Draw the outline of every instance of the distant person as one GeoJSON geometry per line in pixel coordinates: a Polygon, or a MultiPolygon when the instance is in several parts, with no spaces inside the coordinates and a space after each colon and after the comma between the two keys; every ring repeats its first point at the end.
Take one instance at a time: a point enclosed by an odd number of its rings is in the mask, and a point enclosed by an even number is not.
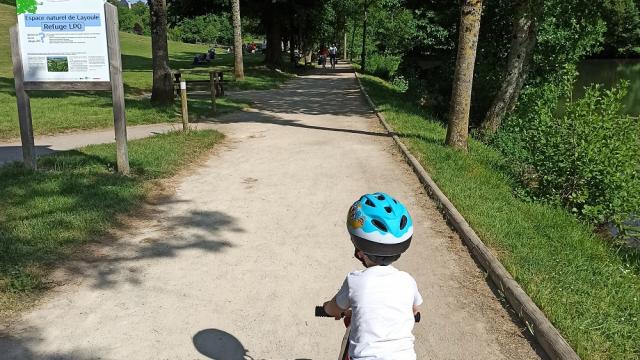
{"type": "Polygon", "coordinates": [[[332,44],[328,51],[329,51],[330,62],[332,69],[335,69],[335,66],[337,62],[337,54],[338,50],[335,43],[333,44],[332,44]]]}
{"type": "Polygon", "coordinates": [[[326,68],[326,60],[329,55],[329,51],[326,47],[322,47],[319,53],[319,65],[322,65],[323,68],[326,68]]]}
{"type": "Polygon", "coordinates": [[[203,53],[195,56],[193,61],[193,65],[201,65],[208,64],[209,62],[207,59],[208,54],[203,53]]]}

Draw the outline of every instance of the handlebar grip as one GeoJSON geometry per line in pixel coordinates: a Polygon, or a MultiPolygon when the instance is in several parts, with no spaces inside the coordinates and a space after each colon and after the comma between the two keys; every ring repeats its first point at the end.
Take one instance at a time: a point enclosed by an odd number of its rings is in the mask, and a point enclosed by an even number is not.
{"type": "Polygon", "coordinates": [[[422,313],[418,312],[414,315],[415,323],[419,323],[421,319],[421,314],[422,313]]]}
{"type": "Polygon", "coordinates": [[[318,317],[334,317],[328,314],[327,314],[323,307],[324,306],[316,306],[315,309],[315,316],[318,317]]]}

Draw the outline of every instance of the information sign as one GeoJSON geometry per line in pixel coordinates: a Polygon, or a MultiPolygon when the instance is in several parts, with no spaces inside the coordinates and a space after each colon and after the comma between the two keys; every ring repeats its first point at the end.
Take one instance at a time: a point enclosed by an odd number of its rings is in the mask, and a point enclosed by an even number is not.
{"type": "Polygon", "coordinates": [[[17,0],[18,27],[25,82],[110,82],[110,74],[105,19],[104,0],[17,0]]]}

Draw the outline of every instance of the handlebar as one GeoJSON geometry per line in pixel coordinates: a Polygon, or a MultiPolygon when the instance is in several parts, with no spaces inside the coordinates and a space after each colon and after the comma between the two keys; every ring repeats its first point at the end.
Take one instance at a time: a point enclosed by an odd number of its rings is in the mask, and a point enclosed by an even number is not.
{"type": "MultiPolygon", "coordinates": [[[[315,316],[318,317],[329,317],[333,318],[335,316],[330,315],[325,311],[323,306],[316,306],[315,309],[315,316]]],[[[421,319],[421,313],[419,312],[414,315],[414,319],[416,323],[419,323],[421,319]]],[[[344,316],[344,314],[341,315],[344,316]]]]}
{"type": "Polygon", "coordinates": [[[316,306],[315,309],[315,316],[318,317],[334,317],[330,315],[325,311],[323,306],[316,306]]]}

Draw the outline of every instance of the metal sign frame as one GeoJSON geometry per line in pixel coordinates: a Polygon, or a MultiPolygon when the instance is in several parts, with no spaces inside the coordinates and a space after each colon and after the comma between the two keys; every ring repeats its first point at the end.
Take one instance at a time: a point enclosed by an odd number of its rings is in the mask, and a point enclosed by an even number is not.
{"type": "Polygon", "coordinates": [[[19,37],[18,25],[11,27],[10,32],[11,45],[14,77],[24,164],[28,168],[36,170],[37,166],[33,130],[29,91],[112,91],[113,111],[117,156],[117,164],[118,172],[127,175],[130,171],[128,155],[126,118],[120,47],[118,14],[117,7],[108,2],[104,4],[110,75],[110,82],[103,81],[97,82],[25,82],[19,37]]]}

